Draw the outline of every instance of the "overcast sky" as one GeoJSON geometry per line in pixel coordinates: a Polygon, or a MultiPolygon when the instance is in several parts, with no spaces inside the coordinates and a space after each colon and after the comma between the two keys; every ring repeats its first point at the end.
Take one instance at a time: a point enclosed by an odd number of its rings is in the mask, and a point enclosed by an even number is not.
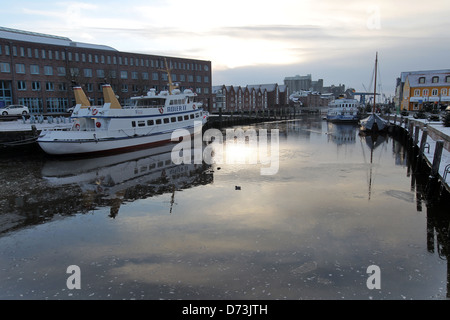
{"type": "Polygon", "coordinates": [[[450,68],[450,0],[381,0],[377,1],[355,0],[342,1],[334,0],[229,0],[224,1],[206,0],[163,0],[27,1],[10,1],[0,9],[2,19],[0,26],[67,37],[74,41],[108,45],[120,51],[174,56],[207,60],[212,61],[213,85],[240,85],[270,83],[283,84],[284,77],[311,74],[313,80],[324,79],[324,86],[343,84],[361,91],[373,91],[373,73],[376,51],[379,56],[379,89],[388,96],[394,93],[395,81],[402,71],[408,71],[450,68]]]}

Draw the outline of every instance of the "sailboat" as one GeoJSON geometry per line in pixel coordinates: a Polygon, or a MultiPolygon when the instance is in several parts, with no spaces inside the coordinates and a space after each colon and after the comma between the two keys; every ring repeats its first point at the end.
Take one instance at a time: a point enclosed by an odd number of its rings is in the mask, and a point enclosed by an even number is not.
{"type": "Polygon", "coordinates": [[[375,66],[375,70],[374,93],[374,98],[373,109],[372,113],[366,118],[360,120],[360,131],[366,133],[372,133],[383,132],[387,130],[388,125],[387,121],[376,114],[376,95],[377,75],[378,53],[376,53],[375,66]]]}

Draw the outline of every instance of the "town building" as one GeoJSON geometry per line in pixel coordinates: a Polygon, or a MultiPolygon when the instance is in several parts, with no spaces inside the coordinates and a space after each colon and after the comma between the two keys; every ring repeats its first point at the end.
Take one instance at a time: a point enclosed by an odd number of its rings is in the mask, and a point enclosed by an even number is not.
{"type": "Polygon", "coordinates": [[[444,69],[442,70],[434,70],[420,71],[402,72],[400,78],[397,79],[396,90],[394,101],[399,108],[403,111],[418,111],[428,106],[434,108],[440,108],[448,105],[450,101],[450,69],[444,69]]]}
{"type": "Polygon", "coordinates": [[[238,86],[231,86],[221,85],[212,87],[212,106],[209,112],[218,113],[220,108],[224,112],[248,112],[270,110],[275,110],[281,107],[285,107],[289,105],[289,99],[290,91],[288,86],[284,85],[274,84],[266,84],[248,85],[244,87],[238,86]]]}
{"type": "Polygon", "coordinates": [[[75,104],[72,85],[81,85],[93,105],[100,105],[104,102],[101,87],[103,83],[109,83],[122,104],[126,104],[131,97],[146,94],[151,87],[159,91],[168,89],[168,77],[164,70],[167,62],[173,80],[181,90],[191,89],[198,94],[199,100],[203,101],[206,110],[208,110],[211,102],[212,75],[211,61],[124,52],[104,45],[75,42],[68,38],[7,28],[0,27],[0,107],[12,104],[22,104],[28,106],[31,113],[57,113],[64,112],[75,104]]]}

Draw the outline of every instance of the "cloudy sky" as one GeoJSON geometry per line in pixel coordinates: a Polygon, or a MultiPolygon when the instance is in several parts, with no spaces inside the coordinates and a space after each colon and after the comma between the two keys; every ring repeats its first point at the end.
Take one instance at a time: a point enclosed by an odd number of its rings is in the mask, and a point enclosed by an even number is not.
{"type": "Polygon", "coordinates": [[[379,89],[388,96],[394,93],[395,81],[402,71],[408,71],[450,68],[450,0],[373,0],[276,0],[228,0],[224,1],[208,0],[152,0],[38,1],[25,1],[18,0],[2,6],[0,26],[68,37],[75,41],[107,45],[121,51],[175,56],[211,60],[213,68],[213,85],[241,85],[265,83],[283,84],[284,77],[311,74],[313,80],[324,79],[325,86],[342,84],[363,91],[372,91],[375,53],[379,55],[379,89]]]}

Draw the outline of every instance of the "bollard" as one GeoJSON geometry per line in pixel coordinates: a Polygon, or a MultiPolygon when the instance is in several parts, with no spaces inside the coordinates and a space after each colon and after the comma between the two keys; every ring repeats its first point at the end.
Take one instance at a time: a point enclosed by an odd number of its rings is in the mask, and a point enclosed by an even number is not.
{"type": "Polygon", "coordinates": [[[415,127],[414,138],[414,146],[417,146],[418,144],[418,139],[419,135],[420,127],[416,125],[415,127]]]}
{"type": "Polygon", "coordinates": [[[435,178],[436,177],[439,175],[439,170],[442,153],[444,144],[444,142],[443,140],[439,140],[437,141],[436,142],[435,152],[434,155],[433,162],[431,170],[431,177],[435,178]]]}
{"type": "Polygon", "coordinates": [[[418,161],[417,166],[417,168],[421,168],[420,167],[422,163],[424,150],[427,138],[428,131],[425,127],[422,134],[422,136],[420,144],[419,153],[417,161],[418,161]]]}

